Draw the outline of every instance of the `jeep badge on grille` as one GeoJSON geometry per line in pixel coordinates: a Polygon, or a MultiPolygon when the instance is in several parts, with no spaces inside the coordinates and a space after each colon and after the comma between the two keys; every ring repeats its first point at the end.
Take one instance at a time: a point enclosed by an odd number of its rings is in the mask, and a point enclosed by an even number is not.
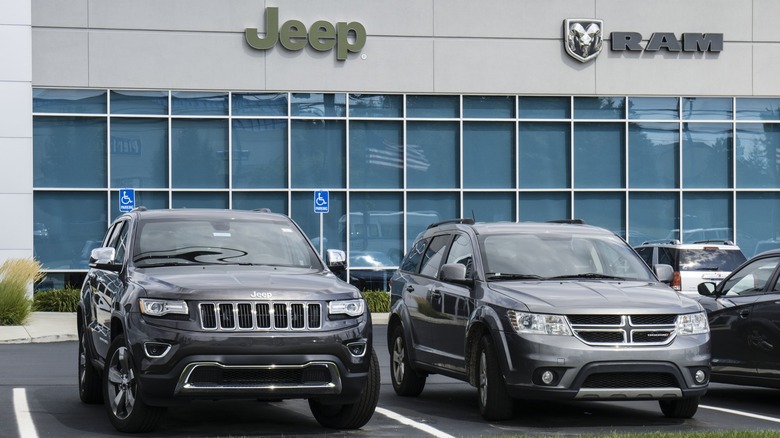
{"type": "Polygon", "coordinates": [[[259,292],[255,291],[250,294],[250,298],[259,299],[271,299],[272,297],[272,293],[270,292],[259,292]]]}

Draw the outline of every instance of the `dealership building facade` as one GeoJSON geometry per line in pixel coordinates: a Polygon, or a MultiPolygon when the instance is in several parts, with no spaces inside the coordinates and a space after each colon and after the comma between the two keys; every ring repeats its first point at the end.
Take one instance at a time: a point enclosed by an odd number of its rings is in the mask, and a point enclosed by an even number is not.
{"type": "Polygon", "coordinates": [[[516,1],[404,0],[394,2],[173,0],[169,1],[13,0],[0,4],[0,51],[5,61],[0,67],[0,206],[0,259],[35,256],[48,272],[46,286],[76,285],[85,272],[89,250],[98,244],[108,223],[125,208],[120,196],[131,192],[134,207],[264,209],[289,214],[319,246],[348,250],[354,268],[395,267],[417,234],[433,221],[470,216],[479,221],[537,221],[574,218],[615,231],[633,244],[660,239],[735,241],[748,256],[773,245],[780,235],[780,28],[776,24],[780,3],[772,0],[659,1],[589,0],[516,1]],[[315,212],[315,191],[328,192],[328,212],[315,212]]]}

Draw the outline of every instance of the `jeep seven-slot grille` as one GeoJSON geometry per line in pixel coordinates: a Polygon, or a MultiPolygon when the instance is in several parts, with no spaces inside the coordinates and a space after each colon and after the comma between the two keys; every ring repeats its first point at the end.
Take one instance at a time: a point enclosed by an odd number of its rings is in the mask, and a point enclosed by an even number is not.
{"type": "Polygon", "coordinates": [[[322,324],[322,306],[318,303],[286,302],[201,302],[199,308],[202,328],[206,330],[303,330],[320,329],[322,324]]]}
{"type": "Polygon", "coordinates": [[[671,314],[652,314],[648,315],[566,315],[576,337],[588,344],[595,345],[665,345],[672,341],[676,335],[676,323],[677,315],[671,314]]]}

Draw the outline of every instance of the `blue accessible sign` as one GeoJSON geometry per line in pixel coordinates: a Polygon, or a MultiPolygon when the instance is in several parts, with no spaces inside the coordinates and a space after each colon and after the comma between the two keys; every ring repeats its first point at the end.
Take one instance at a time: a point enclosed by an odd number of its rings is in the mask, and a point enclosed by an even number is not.
{"type": "Polygon", "coordinates": [[[329,213],[329,192],[326,190],[319,190],[314,192],[314,213],[329,213]]]}
{"type": "Polygon", "coordinates": [[[127,212],[132,211],[135,207],[135,198],[134,189],[119,189],[119,212],[127,212]]]}

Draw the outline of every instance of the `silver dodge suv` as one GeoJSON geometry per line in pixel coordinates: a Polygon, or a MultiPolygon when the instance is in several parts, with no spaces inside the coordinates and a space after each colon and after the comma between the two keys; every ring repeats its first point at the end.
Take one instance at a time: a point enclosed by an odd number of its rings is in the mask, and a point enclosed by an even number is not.
{"type": "Polygon", "coordinates": [[[709,326],[706,315],[698,302],[677,293],[661,281],[671,281],[672,269],[667,265],[656,265],[653,272],[623,240],[607,230],[578,223],[475,223],[467,218],[433,224],[418,237],[391,281],[391,311],[388,332],[392,385],[399,396],[418,396],[424,388],[427,374],[440,374],[466,381],[477,388],[479,409],[486,420],[508,419],[513,413],[513,399],[592,400],[603,401],[658,400],[664,416],[689,419],[696,413],[700,398],[707,390],[710,372],[709,326]]]}

